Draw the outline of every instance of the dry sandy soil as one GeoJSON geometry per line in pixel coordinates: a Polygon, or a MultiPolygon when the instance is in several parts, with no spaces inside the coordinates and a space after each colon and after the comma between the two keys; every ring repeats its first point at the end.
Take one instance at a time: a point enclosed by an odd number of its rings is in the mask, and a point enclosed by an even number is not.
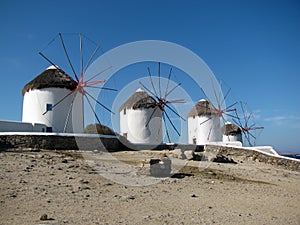
{"type": "Polygon", "coordinates": [[[154,178],[149,175],[149,166],[146,159],[161,156],[161,152],[148,151],[132,152],[120,152],[111,154],[87,152],[83,153],[72,151],[4,151],[0,152],[0,224],[131,224],[300,224],[300,173],[295,171],[289,171],[256,162],[238,162],[237,164],[205,163],[172,159],[173,177],[167,178],[154,178]],[[40,220],[43,214],[47,214],[47,220],[40,220]],[[118,161],[127,162],[122,164],[118,161]]]}

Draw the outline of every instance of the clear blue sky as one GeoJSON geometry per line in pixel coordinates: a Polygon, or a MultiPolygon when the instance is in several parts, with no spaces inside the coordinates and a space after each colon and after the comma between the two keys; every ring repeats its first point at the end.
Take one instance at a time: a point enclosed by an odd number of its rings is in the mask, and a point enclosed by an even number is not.
{"type": "Polygon", "coordinates": [[[152,39],[173,42],[189,48],[201,57],[212,70],[218,79],[223,79],[233,89],[232,93],[237,98],[247,102],[251,109],[255,113],[257,122],[265,128],[259,139],[258,144],[267,145],[272,145],[279,151],[300,151],[300,108],[299,104],[300,92],[300,2],[295,0],[245,1],[218,1],[214,0],[206,1],[106,1],[55,1],[26,1],[2,0],[0,4],[0,22],[1,26],[0,47],[0,61],[2,82],[0,100],[2,104],[0,111],[0,120],[21,120],[22,102],[21,90],[23,86],[46,68],[49,64],[37,54],[57,33],[81,32],[102,45],[102,50],[107,51],[119,45],[134,41],[152,39]]]}

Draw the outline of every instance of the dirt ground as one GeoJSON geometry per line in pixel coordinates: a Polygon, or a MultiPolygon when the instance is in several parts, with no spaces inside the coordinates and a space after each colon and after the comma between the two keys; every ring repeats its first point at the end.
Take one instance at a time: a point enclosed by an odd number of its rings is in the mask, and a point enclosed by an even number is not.
{"type": "Polygon", "coordinates": [[[240,161],[236,164],[226,163],[209,163],[172,159],[172,176],[167,178],[154,178],[149,175],[149,159],[162,156],[163,152],[153,151],[106,153],[63,151],[43,151],[20,150],[16,151],[0,151],[0,224],[124,224],[296,224],[300,225],[300,172],[280,169],[264,163],[240,161]]]}

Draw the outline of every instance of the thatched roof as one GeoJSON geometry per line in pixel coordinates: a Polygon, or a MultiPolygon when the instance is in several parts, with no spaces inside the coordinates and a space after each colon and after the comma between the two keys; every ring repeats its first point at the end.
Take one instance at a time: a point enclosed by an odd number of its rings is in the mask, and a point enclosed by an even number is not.
{"type": "Polygon", "coordinates": [[[217,110],[209,101],[202,99],[190,110],[190,111],[187,116],[187,118],[195,116],[213,115],[215,115],[217,114],[217,110]]]}
{"type": "Polygon", "coordinates": [[[52,87],[59,88],[63,88],[71,90],[73,90],[76,88],[77,84],[73,79],[62,70],[57,68],[53,66],[50,66],[43,72],[31,81],[25,85],[22,91],[22,95],[23,95],[30,90],[48,88],[52,87]]]}
{"type": "Polygon", "coordinates": [[[227,123],[226,122],[222,128],[222,133],[227,136],[231,135],[234,136],[238,134],[241,134],[242,132],[240,128],[236,125],[232,123],[228,122],[227,123]]]}
{"type": "Polygon", "coordinates": [[[121,111],[125,108],[131,108],[135,109],[144,108],[154,108],[156,104],[156,102],[154,98],[148,95],[145,91],[140,88],[124,103],[123,103],[119,110],[120,111],[121,111]]]}

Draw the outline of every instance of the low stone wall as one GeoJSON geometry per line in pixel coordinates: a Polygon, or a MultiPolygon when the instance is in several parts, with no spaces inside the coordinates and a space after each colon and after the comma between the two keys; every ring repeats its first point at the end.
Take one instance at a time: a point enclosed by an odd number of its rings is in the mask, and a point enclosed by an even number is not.
{"type": "Polygon", "coordinates": [[[114,151],[137,150],[162,150],[167,149],[171,150],[178,146],[183,149],[193,149],[196,151],[203,151],[203,146],[189,145],[165,144],[157,145],[134,144],[129,142],[121,136],[120,137],[108,135],[87,135],[65,134],[43,133],[13,133],[7,132],[9,133],[0,133],[0,149],[12,149],[31,148],[53,150],[94,150],[116,152],[114,151]]]}
{"type": "Polygon", "coordinates": [[[117,137],[100,137],[74,136],[68,135],[70,136],[54,135],[32,135],[28,134],[24,135],[19,134],[15,135],[0,135],[0,149],[8,149],[27,148],[31,148],[53,150],[94,150],[96,149],[100,151],[106,150],[109,151],[119,151],[124,150],[124,146],[117,137]]]}
{"type": "Polygon", "coordinates": [[[292,159],[290,159],[286,157],[282,157],[274,155],[268,154],[258,151],[249,149],[233,147],[226,146],[210,145],[206,145],[204,148],[204,153],[208,160],[213,160],[213,158],[220,157],[224,156],[232,159],[238,162],[241,160],[246,160],[260,162],[265,162],[263,163],[274,165],[285,169],[292,170],[300,170],[300,160],[292,159]]]}

